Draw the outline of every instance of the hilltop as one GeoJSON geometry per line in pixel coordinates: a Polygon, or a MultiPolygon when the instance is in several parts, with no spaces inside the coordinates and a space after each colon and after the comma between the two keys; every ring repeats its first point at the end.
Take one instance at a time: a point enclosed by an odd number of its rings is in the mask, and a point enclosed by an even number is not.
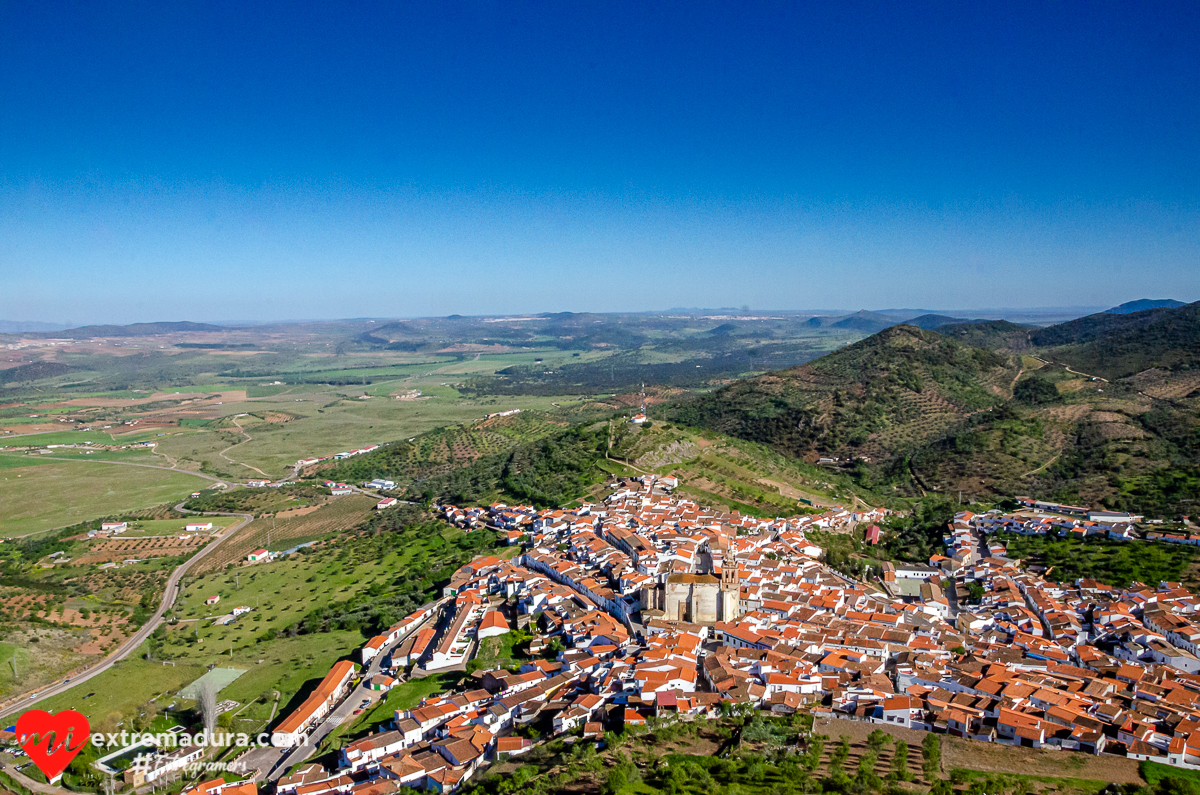
{"type": "Polygon", "coordinates": [[[1155,308],[1170,308],[1183,306],[1184,302],[1179,301],[1172,299],[1140,299],[1124,303],[1105,311],[1110,314],[1127,314],[1155,308]]]}
{"type": "Polygon", "coordinates": [[[1030,347],[1029,336],[1032,330],[1028,327],[1005,320],[987,321],[947,324],[935,328],[939,334],[952,338],[966,345],[997,350],[1020,351],[1030,347]]]}
{"type": "Polygon", "coordinates": [[[59,331],[45,331],[30,335],[37,337],[60,337],[74,339],[82,339],[100,337],[129,337],[152,336],[164,334],[186,332],[220,332],[228,329],[210,324],[181,321],[179,322],[162,322],[140,323],[125,325],[92,325],[59,331]]]}
{"type": "Polygon", "coordinates": [[[935,332],[901,324],[800,367],[742,380],[678,406],[672,416],[679,421],[767,445],[787,455],[812,461],[824,457],[881,459],[896,451],[937,438],[972,413],[997,405],[1007,399],[1020,365],[1013,356],[991,350],[962,345],[935,332]]]}

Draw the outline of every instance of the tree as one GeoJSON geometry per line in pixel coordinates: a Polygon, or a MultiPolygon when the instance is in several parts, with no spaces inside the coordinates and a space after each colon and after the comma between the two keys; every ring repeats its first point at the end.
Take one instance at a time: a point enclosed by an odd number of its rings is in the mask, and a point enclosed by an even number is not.
{"type": "Polygon", "coordinates": [[[907,742],[900,738],[896,738],[894,743],[895,750],[891,765],[891,776],[894,780],[906,782],[912,780],[912,774],[909,772],[907,763],[909,750],[907,742]]]}
{"type": "Polygon", "coordinates": [[[809,770],[815,770],[819,765],[824,749],[825,739],[824,735],[815,734],[809,737],[807,743],[807,749],[805,763],[809,770]]]}
{"type": "Polygon", "coordinates": [[[1061,397],[1055,384],[1047,379],[1037,376],[1033,376],[1019,382],[1014,389],[1014,401],[1030,405],[1044,405],[1060,401],[1061,397]]]}
{"type": "Polygon", "coordinates": [[[200,684],[198,699],[198,707],[206,733],[211,735],[216,724],[218,716],[216,696],[217,692],[215,686],[211,680],[205,679],[200,684]]]}
{"type": "Polygon", "coordinates": [[[620,765],[610,769],[607,775],[604,790],[604,795],[617,795],[628,783],[627,775],[624,769],[620,765]]]}
{"type": "Polygon", "coordinates": [[[878,756],[876,751],[870,750],[861,757],[855,776],[855,781],[863,790],[876,791],[881,788],[881,782],[875,771],[878,756]]]}
{"type": "Polygon", "coordinates": [[[930,795],[954,795],[953,787],[949,781],[939,779],[939,780],[934,781],[930,791],[930,795]]]}
{"type": "Polygon", "coordinates": [[[980,603],[985,593],[985,589],[983,585],[977,581],[971,581],[967,586],[970,601],[975,604],[980,603]]]}
{"type": "Polygon", "coordinates": [[[932,782],[937,780],[940,767],[940,738],[935,734],[931,732],[924,739],[922,745],[923,771],[926,782],[932,782]]]}

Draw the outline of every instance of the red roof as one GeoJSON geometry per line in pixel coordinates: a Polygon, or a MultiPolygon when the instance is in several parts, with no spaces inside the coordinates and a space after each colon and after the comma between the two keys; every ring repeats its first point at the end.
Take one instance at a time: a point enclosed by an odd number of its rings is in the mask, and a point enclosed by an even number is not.
{"type": "Polygon", "coordinates": [[[483,630],[497,628],[501,628],[505,630],[509,630],[509,625],[501,613],[495,610],[491,610],[485,614],[479,626],[479,630],[483,630]]]}

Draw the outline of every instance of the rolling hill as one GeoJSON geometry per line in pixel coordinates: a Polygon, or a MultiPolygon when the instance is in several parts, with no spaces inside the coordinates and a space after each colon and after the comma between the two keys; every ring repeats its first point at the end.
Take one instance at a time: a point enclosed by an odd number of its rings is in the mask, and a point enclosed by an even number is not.
{"type": "Polygon", "coordinates": [[[1014,357],[987,349],[964,346],[937,333],[901,324],[800,367],[743,380],[677,406],[672,415],[677,421],[764,444],[790,456],[813,461],[822,458],[886,458],[896,451],[938,438],[971,414],[1004,402],[1020,367],[1014,357]]]}
{"type": "Polygon", "coordinates": [[[82,339],[100,337],[140,337],[182,332],[218,332],[228,330],[223,327],[210,324],[182,321],[178,322],[163,322],[141,323],[126,325],[96,325],[80,327],[63,331],[41,332],[35,335],[41,337],[61,337],[75,339],[82,339]]]}
{"type": "Polygon", "coordinates": [[[674,406],[672,419],[765,445],[786,455],[842,469],[866,489],[912,495],[963,492],[964,498],[992,500],[1018,493],[1168,517],[1195,512],[1200,500],[1200,303],[1117,315],[1094,315],[1043,329],[1030,329],[1003,321],[944,325],[937,332],[898,325],[800,367],[739,381],[674,406]]]}
{"type": "Polygon", "coordinates": [[[1119,315],[1106,313],[1097,314],[1031,332],[1029,337],[1030,343],[1043,351],[1048,359],[1064,363],[1075,369],[1110,379],[1126,377],[1154,368],[1174,370],[1200,365],[1200,302],[1176,307],[1163,307],[1119,315]]]}

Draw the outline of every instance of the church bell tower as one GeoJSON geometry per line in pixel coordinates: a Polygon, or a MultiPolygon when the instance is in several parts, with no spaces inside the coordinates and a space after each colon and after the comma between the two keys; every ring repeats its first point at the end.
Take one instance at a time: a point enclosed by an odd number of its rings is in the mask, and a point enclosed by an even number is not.
{"type": "Polygon", "coordinates": [[[740,570],[732,549],[727,547],[722,564],[720,587],[720,620],[724,622],[733,622],[740,616],[740,570]]]}

